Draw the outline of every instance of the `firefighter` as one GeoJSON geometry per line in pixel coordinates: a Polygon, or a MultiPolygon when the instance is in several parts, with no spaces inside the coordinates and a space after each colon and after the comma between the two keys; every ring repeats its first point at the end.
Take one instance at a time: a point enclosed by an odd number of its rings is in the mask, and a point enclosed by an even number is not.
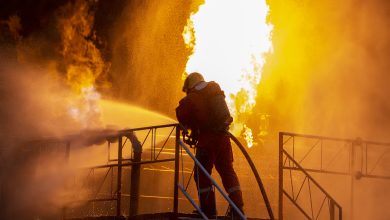
{"type": "MultiPolygon", "coordinates": [[[[213,165],[221,177],[223,185],[230,198],[240,210],[243,210],[243,205],[242,193],[238,179],[233,167],[233,158],[232,149],[228,132],[229,126],[233,120],[227,106],[224,93],[215,81],[206,82],[200,73],[194,72],[188,75],[184,83],[183,90],[187,95],[179,102],[179,106],[176,109],[176,115],[178,120],[182,125],[191,130],[193,138],[197,139],[196,148],[196,157],[208,172],[211,176],[213,165]]],[[[194,177],[198,191],[201,210],[208,216],[216,216],[215,192],[213,190],[212,183],[201,170],[195,166],[194,177]]],[[[232,214],[236,214],[231,209],[232,214]]]]}

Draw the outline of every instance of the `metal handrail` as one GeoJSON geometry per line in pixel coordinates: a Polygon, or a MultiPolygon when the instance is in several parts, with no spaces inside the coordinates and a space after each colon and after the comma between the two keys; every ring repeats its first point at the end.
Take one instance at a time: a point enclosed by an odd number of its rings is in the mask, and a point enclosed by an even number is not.
{"type": "MultiPolygon", "coordinates": [[[[108,162],[112,162],[115,161],[115,163],[110,163],[94,166],[82,168],[83,169],[88,169],[92,170],[97,169],[113,169],[115,166],[118,170],[117,173],[117,177],[116,190],[113,197],[107,198],[96,198],[96,194],[92,199],[82,200],[86,202],[111,201],[116,201],[116,216],[118,217],[122,216],[121,208],[122,204],[121,200],[122,196],[122,168],[128,166],[168,162],[176,162],[176,158],[161,159],[157,159],[162,150],[166,145],[168,138],[173,136],[172,132],[176,127],[179,131],[178,124],[167,124],[165,125],[153,126],[138,128],[121,130],[117,131],[110,131],[102,134],[98,134],[100,139],[105,139],[109,145],[112,142],[117,141],[118,148],[117,153],[117,159],[113,160],[108,159],[108,162]],[[172,131],[169,134],[167,139],[165,140],[161,149],[155,149],[156,141],[152,142],[151,150],[154,151],[159,150],[157,156],[145,161],[133,161],[132,158],[126,158],[128,159],[122,157],[123,146],[125,145],[127,140],[132,135],[134,131],[153,130],[151,139],[153,140],[157,134],[156,131],[159,128],[167,128],[169,127],[173,127],[172,131]],[[122,138],[126,138],[126,140],[123,142],[122,138]]],[[[63,138],[58,141],[67,143],[67,154],[69,154],[70,146],[69,140],[76,140],[75,136],[70,136],[63,138]]],[[[64,207],[63,219],[67,218],[66,217],[66,208],[64,207]]],[[[103,179],[102,184],[106,181],[107,174],[103,179]]],[[[145,137],[144,143],[141,144],[141,149],[144,144],[147,137],[145,137]]],[[[175,193],[175,200],[177,200],[177,193],[175,193]]],[[[177,207],[174,207],[174,209],[177,214],[177,207]]],[[[132,142],[132,148],[134,145],[132,142]]],[[[96,193],[99,193],[99,189],[96,193]]]]}
{"type": "MultiPolygon", "coordinates": [[[[322,209],[323,204],[326,198],[328,198],[330,205],[330,218],[333,220],[334,218],[334,205],[338,208],[339,212],[338,219],[341,220],[342,218],[342,208],[329,193],[328,194],[322,186],[316,181],[314,179],[294,158],[294,157],[289,154],[283,147],[285,143],[283,140],[283,135],[290,135],[291,133],[280,132],[279,135],[279,219],[283,220],[283,193],[291,201],[306,218],[312,220],[317,219],[322,209]],[[321,208],[318,214],[316,219],[312,212],[312,217],[310,217],[301,206],[294,200],[297,199],[304,184],[307,178],[308,182],[310,191],[310,180],[325,196],[325,197],[322,203],[321,208]],[[284,190],[283,185],[283,169],[287,169],[292,170],[291,168],[295,170],[301,171],[305,176],[305,178],[299,191],[295,199],[294,198],[294,191],[292,198],[288,193],[288,192],[284,190]],[[287,159],[293,163],[292,167],[284,167],[283,160],[283,156],[286,156],[286,161],[287,159]]],[[[306,135],[300,135],[310,138],[318,138],[318,136],[306,135]]],[[[345,141],[345,139],[329,138],[331,140],[345,141]]]]}
{"type": "MultiPolygon", "coordinates": [[[[285,132],[281,132],[281,135],[288,137],[286,141],[282,144],[285,145],[290,142],[292,142],[292,157],[297,160],[294,145],[297,138],[317,141],[309,149],[299,161],[301,163],[313,154],[314,148],[319,147],[320,149],[320,164],[316,167],[305,167],[306,171],[314,172],[345,175],[352,176],[357,176],[360,178],[364,177],[368,178],[385,179],[390,180],[390,174],[388,169],[387,172],[381,172],[377,169],[380,162],[382,162],[385,157],[390,154],[390,143],[369,141],[360,138],[352,139],[346,139],[326,137],[285,132]],[[329,169],[330,166],[339,154],[339,153],[334,154],[330,159],[328,158],[328,163],[324,164],[323,156],[324,142],[329,141],[337,143],[345,143],[339,150],[340,152],[346,148],[347,152],[343,151],[346,156],[348,153],[349,159],[344,161],[340,170],[329,169]],[[380,153],[380,156],[375,158],[370,158],[369,154],[373,152],[380,153]],[[360,154],[359,158],[354,157],[356,153],[360,154]],[[355,165],[359,168],[353,171],[355,165]],[[357,160],[358,159],[360,164],[355,164],[357,160]]],[[[294,169],[292,166],[290,169],[294,169]]]]}
{"type": "MultiPolygon", "coordinates": [[[[338,138],[322,136],[314,135],[301,134],[297,133],[285,132],[279,132],[283,135],[300,137],[316,139],[320,139],[332,141],[338,141],[351,142],[355,142],[358,140],[354,139],[338,138]]],[[[390,148],[390,143],[382,142],[377,142],[360,139],[359,142],[368,144],[377,145],[389,146],[390,148]]]]}
{"type": "Polygon", "coordinates": [[[302,171],[308,179],[310,179],[320,190],[322,192],[328,197],[332,200],[334,201],[335,205],[341,207],[330,194],[326,192],[324,188],[311,176],[310,175],[297,161],[293,159],[291,155],[289,155],[284,149],[283,152],[289,160],[293,162],[296,167],[297,165],[298,170],[302,171]]]}
{"type": "MultiPolygon", "coordinates": [[[[196,165],[212,183],[217,189],[229,204],[233,209],[237,212],[241,219],[246,220],[246,218],[244,214],[242,212],[234,203],[222,189],[217,183],[211,176],[203,166],[196,158],[187,146],[181,141],[179,141],[180,145],[187,153],[196,164],[196,165]]],[[[204,219],[208,219],[207,217],[204,219]]]]}
{"type": "Polygon", "coordinates": [[[189,200],[193,207],[195,207],[195,208],[202,217],[203,219],[208,220],[208,218],[198,205],[196,203],[192,197],[187,193],[185,188],[181,185],[179,184],[177,185],[182,192],[188,200],[189,200]]]}
{"type": "MultiPolygon", "coordinates": [[[[339,210],[339,220],[343,219],[342,218],[342,208],[331,195],[327,192],[325,190],[313,177],[312,178],[308,172],[301,166],[299,164],[296,160],[294,160],[292,156],[288,154],[284,149],[283,152],[283,153],[291,162],[292,160],[293,164],[298,168],[296,169],[304,173],[305,177],[306,178],[312,182],[323,194],[325,194],[326,197],[324,198],[328,198],[334,206],[335,204],[339,210]]],[[[289,194],[283,189],[283,193],[289,198],[308,219],[311,219],[307,213],[300,207],[299,206],[289,194]]],[[[299,195],[298,193],[297,197],[299,195]]]]}

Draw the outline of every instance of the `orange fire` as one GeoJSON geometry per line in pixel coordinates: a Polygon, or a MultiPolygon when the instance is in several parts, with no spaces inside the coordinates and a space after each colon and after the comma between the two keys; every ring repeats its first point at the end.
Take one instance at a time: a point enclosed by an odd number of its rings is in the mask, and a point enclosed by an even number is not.
{"type": "Polygon", "coordinates": [[[77,1],[73,4],[68,4],[62,8],[62,12],[58,19],[58,28],[61,34],[62,43],[60,52],[63,57],[66,68],[67,78],[68,83],[74,91],[81,92],[81,89],[95,85],[96,79],[105,71],[107,67],[102,57],[100,52],[92,40],[96,37],[92,31],[94,16],[89,11],[90,7],[86,1],[77,1]]]}
{"type": "Polygon", "coordinates": [[[94,19],[94,15],[90,13],[90,5],[85,1],[77,1],[73,4],[69,4],[62,8],[62,12],[58,19],[58,29],[60,29],[62,41],[61,54],[64,60],[66,71],[66,75],[67,83],[78,96],[77,100],[71,100],[69,106],[69,112],[72,117],[81,123],[84,128],[89,128],[98,126],[100,122],[100,112],[98,102],[101,96],[96,89],[96,82],[97,78],[107,71],[109,66],[104,61],[100,52],[91,39],[95,38],[94,34],[92,30],[94,19]]]}
{"type": "Polygon", "coordinates": [[[264,61],[264,54],[268,52],[272,49],[270,34],[272,28],[266,21],[266,17],[268,13],[268,7],[265,1],[257,0],[244,0],[239,2],[231,0],[206,0],[204,5],[200,6],[198,12],[191,15],[183,32],[183,38],[188,47],[193,49],[193,54],[190,56],[186,66],[186,72],[189,73],[194,71],[201,72],[204,76],[206,80],[213,80],[219,83],[227,96],[229,107],[235,119],[235,123],[233,127],[233,132],[236,133],[244,132],[247,139],[248,147],[252,146],[252,132],[250,128],[245,125],[245,117],[241,115],[248,115],[255,104],[256,88],[260,81],[261,77],[261,72],[264,61]]]}

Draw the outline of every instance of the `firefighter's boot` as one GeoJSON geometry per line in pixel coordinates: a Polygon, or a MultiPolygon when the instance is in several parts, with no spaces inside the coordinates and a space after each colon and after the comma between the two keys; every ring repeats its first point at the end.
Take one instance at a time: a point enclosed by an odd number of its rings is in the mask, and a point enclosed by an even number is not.
{"type": "Polygon", "coordinates": [[[217,214],[216,210],[216,206],[215,193],[211,188],[210,186],[208,189],[200,190],[200,207],[201,209],[205,214],[208,218],[215,218],[217,214]]]}

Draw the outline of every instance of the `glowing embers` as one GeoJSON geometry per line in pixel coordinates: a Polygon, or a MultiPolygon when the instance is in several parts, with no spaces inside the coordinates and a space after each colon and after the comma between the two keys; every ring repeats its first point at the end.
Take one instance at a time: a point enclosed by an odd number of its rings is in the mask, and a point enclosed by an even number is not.
{"type": "MultiPolygon", "coordinates": [[[[270,38],[271,26],[267,24],[266,19],[268,12],[268,7],[264,1],[254,0],[237,1],[231,0],[214,0],[205,2],[196,13],[191,15],[183,32],[183,38],[188,48],[192,49],[193,54],[190,56],[186,66],[186,72],[188,73],[196,71],[202,73],[207,81],[217,81],[225,92],[230,109],[235,119],[235,123],[233,127],[233,132],[237,134],[242,132],[247,133],[248,141],[250,136],[249,133],[251,129],[244,125],[255,104],[256,90],[261,78],[261,72],[264,61],[264,54],[270,51],[272,46],[270,38]]],[[[249,140],[248,145],[252,145],[249,140]]]]}

